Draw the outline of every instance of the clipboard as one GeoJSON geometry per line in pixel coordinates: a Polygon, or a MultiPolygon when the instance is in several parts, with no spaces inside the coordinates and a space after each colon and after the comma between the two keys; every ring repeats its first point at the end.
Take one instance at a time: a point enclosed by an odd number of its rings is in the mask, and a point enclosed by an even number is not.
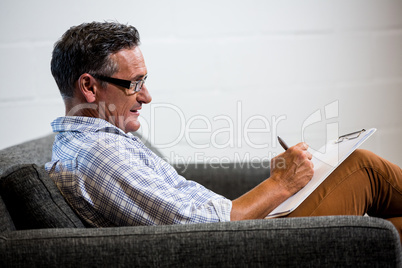
{"type": "Polygon", "coordinates": [[[308,184],[298,192],[286,200],[272,211],[271,213],[267,215],[266,219],[286,216],[296,209],[333,171],[354,151],[376,131],[375,127],[367,130],[364,129],[340,136],[335,140],[328,141],[319,151],[315,151],[309,148],[308,150],[313,156],[312,161],[314,165],[314,175],[308,184]]]}

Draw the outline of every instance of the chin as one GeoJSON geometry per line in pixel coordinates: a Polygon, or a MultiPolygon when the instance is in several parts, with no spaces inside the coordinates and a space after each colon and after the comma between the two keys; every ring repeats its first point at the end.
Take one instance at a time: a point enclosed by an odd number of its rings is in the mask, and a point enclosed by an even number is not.
{"type": "Polygon", "coordinates": [[[123,129],[126,133],[131,132],[133,132],[137,131],[140,127],[140,123],[138,122],[129,122],[123,129]]]}

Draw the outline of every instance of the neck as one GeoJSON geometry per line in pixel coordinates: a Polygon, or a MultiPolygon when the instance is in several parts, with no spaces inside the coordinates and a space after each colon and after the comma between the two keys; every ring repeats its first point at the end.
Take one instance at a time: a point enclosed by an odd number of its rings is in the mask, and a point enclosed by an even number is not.
{"type": "Polygon", "coordinates": [[[78,116],[95,117],[99,118],[99,109],[98,104],[94,103],[90,103],[84,102],[75,98],[64,98],[65,108],[65,115],[68,116],[78,116]]]}

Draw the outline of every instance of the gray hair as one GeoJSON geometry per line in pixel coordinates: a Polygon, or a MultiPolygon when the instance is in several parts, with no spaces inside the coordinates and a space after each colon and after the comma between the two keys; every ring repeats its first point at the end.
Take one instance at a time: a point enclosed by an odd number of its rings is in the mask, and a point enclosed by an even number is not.
{"type": "Polygon", "coordinates": [[[73,98],[75,83],[83,73],[90,73],[110,76],[118,71],[118,65],[109,57],[113,54],[123,49],[137,47],[140,42],[139,33],[135,27],[114,22],[94,22],[90,23],[84,23],[80,25],[72,27],[64,33],[62,37],[55,43],[51,63],[51,71],[63,98],[73,98]]]}

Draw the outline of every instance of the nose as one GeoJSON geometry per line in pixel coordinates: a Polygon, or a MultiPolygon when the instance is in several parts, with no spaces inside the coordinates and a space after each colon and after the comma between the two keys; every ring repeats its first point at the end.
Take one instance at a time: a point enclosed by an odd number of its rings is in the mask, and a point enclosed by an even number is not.
{"type": "Polygon", "coordinates": [[[143,84],[141,90],[138,92],[137,97],[137,101],[146,104],[151,102],[152,100],[152,98],[145,84],[143,84]]]}

